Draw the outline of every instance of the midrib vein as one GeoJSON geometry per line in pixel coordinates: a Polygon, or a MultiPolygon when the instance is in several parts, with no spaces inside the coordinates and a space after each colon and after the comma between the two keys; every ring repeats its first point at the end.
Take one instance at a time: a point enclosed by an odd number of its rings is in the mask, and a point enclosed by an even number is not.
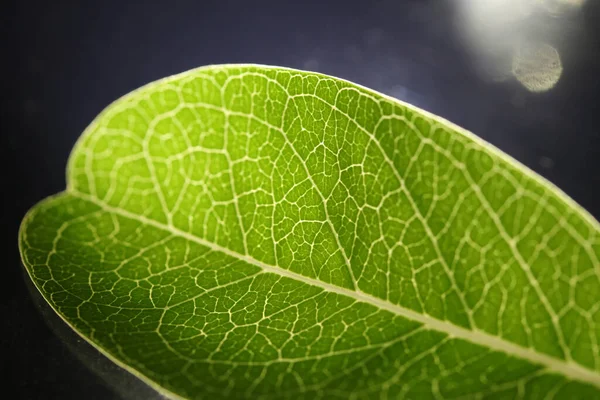
{"type": "Polygon", "coordinates": [[[365,293],[357,289],[356,291],[340,287],[295,273],[284,269],[266,264],[247,255],[244,255],[193,235],[179,229],[120,208],[109,205],[91,195],[83,193],[70,189],[65,193],[95,204],[103,210],[156,228],[204,246],[227,255],[259,267],[264,271],[292,279],[321,288],[327,291],[349,297],[357,301],[367,303],[408,319],[419,322],[430,328],[447,334],[452,337],[464,340],[496,351],[500,351],[535,364],[540,365],[550,372],[554,372],[575,380],[588,383],[600,389],[600,374],[575,363],[558,359],[518,345],[476,329],[469,330],[445,321],[439,320],[428,315],[419,313],[401,306],[393,304],[365,293]]]}

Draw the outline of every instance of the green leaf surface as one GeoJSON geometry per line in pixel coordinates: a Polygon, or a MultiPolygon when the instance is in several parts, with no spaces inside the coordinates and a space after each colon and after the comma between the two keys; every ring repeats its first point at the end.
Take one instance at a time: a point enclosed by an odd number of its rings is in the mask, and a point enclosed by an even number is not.
{"type": "Polygon", "coordinates": [[[309,72],[255,65],[227,65],[202,68],[154,82],[114,102],[89,126],[71,154],[67,172],[67,190],[36,205],[22,222],[19,241],[23,261],[37,288],[61,317],[102,352],[162,392],[177,397],[209,399],[285,399],[600,398],[600,229],[598,223],[557,188],[485,142],[444,120],[383,95],[340,79],[309,72]]]}

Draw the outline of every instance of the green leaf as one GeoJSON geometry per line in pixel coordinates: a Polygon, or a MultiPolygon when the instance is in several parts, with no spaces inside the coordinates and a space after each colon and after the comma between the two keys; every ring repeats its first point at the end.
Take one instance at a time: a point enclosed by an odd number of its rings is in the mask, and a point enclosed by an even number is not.
{"type": "Polygon", "coordinates": [[[343,80],[309,72],[254,65],[229,65],[201,68],[149,84],[112,104],[90,125],[74,149],[69,162],[66,191],[41,202],[24,219],[19,236],[23,261],[35,285],[58,314],[99,350],[164,393],[191,398],[387,399],[400,398],[600,398],[600,231],[598,223],[557,188],[480,139],[446,121],[411,106],[343,80]]]}

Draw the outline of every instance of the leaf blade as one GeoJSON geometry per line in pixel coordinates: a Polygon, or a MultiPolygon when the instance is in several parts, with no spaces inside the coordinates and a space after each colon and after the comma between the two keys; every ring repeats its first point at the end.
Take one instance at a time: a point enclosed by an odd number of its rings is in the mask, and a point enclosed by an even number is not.
{"type": "MultiPolygon", "coordinates": [[[[150,85],[115,103],[93,123],[74,150],[68,169],[68,194],[101,206],[108,215],[134,218],[138,226],[153,227],[203,245],[274,274],[391,312],[443,332],[496,351],[507,352],[570,378],[598,385],[596,336],[592,319],[566,313],[562,320],[551,317],[557,308],[572,304],[574,295],[564,299],[543,268],[556,267],[565,250],[558,243],[550,256],[537,249],[539,242],[549,247],[557,234],[536,233],[530,221],[548,225],[548,232],[557,231],[572,260],[568,270],[592,283],[580,303],[593,311],[599,258],[592,245],[598,242],[597,225],[543,181],[451,125],[355,85],[329,77],[292,70],[253,66],[226,66],[198,70],[150,85]],[[546,200],[544,206],[531,205],[527,198],[546,200]],[[201,227],[190,222],[190,216],[204,220],[201,227]],[[506,291],[510,286],[517,292],[513,299],[506,291]],[[587,333],[566,330],[570,324],[587,333]],[[531,251],[532,263],[521,255],[531,251]],[[511,323],[517,315],[525,324],[511,323]]],[[[163,254],[154,262],[135,252],[129,256],[139,261],[122,281],[131,282],[119,290],[156,309],[156,303],[149,291],[157,284],[131,285],[155,274],[152,265],[169,264],[171,257],[163,254]]],[[[189,397],[197,392],[184,392],[195,385],[181,376],[185,383],[172,388],[189,397]]],[[[298,383],[311,375],[295,373],[285,378],[298,383]]],[[[268,382],[245,384],[253,390],[266,390],[268,382]]],[[[89,255],[101,269],[108,265],[103,257],[89,255]]],[[[104,239],[89,238],[95,253],[104,239]]],[[[189,276],[185,282],[191,291],[200,287],[189,276]]],[[[369,376],[355,380],[368,387],[369,376]]],[[[517,378],[511,390],[526,385],[517,378]]],[[[188,251],[182,243],[172,254],[188,251]]],[[[392,384],[376,383],[391,393],[392,384]]],[[[245,386],[241,382],[229,384],[236,390],[245,386]]],[[[396,390],[411,390],[408,386],[396,385],[396,390]]],[[[428,391],[434,396],[434,387],[431,379],[428,391]]],[[[21,240],[22,251],[26,253],[28,244],[21,240]]],[[[239,293],[239,301],[251,301],[239,293]]],[[[24,256],[25,265],[35,265],[24,256]]],[[[430,368],[436,368],[426,353],[430,368]]]]}

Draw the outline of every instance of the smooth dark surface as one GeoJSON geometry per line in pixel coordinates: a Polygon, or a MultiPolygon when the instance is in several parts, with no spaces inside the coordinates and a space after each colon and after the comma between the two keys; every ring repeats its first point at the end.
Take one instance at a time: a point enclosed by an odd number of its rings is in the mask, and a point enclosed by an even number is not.
{"type": "Polygon", "coordinates": [[[71,147],[89,122],[109,103],[133,89],[158,78],[203,65],[240,62],[272,64],[312,70],[342,77],[413,103],[469,129],[551,180],[599,219],[600,143],[600,2],[589,0],[579,8],[563,8],[554,12],[537,11],[500,27],[497,33],[476,37],[485,43],[476,48],[463,41],[470,0],[372,1],[231,2],[224,1],[136,2],[118,1],[65,3],[34,1],[21,1],[3,5],[0,14],[0,35],[2,42],[0,122],[1,126],[3,262],[0,296],[1,327],[0,362],[3,391],[28,399],[78,398],[99,399],[131,396],[114,385],[130,385],[126,379],[115,375],[110,363],[95,367],[98,356],[92,351],[82,363],[81,354],[89,350],[55,318],[53,323],[26,285],[17,249],[17,231],[23,215],[36,202],[65,188],[64,170],[71,147]],[[512,78],[497,83],[479,66],[509,33],[551,44],[560,54],[564,70],[556,86],[545,93],[531,93],[512,78]]]}

